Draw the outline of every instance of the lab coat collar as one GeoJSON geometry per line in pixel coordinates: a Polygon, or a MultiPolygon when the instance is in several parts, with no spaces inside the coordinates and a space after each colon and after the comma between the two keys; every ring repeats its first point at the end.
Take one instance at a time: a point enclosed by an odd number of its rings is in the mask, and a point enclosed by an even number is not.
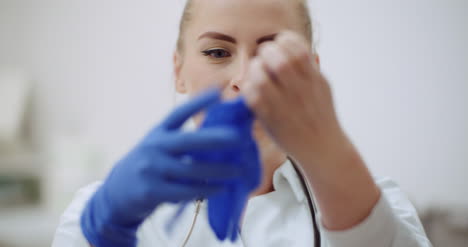
{"type": "MultiPolygon", "coordinates": [[[[288,158],[282,165],[276,169],[273,175],[273,186],[274,190],[283,193],[291,193],[291,190],[298,202],[301,203],[306,199],[303,189],[301,181],[293,165],[288,158]]],[[[207,208],[207,201],[205,200],[201,204],[201,208],[207,208]]],[[[193,201],[194,205],[196,205],[196,201],[193,201]]]]}
{"type": "Polygon", "coordinates": [[[275,190],[280,191],[288,190],[292,190],[293,193],[298,202],[304,202],[305,196],[300,178],[295,169],[293,165],[288,158],[280,167],[275,170],[273,177],[273,186],[275,190]]]}

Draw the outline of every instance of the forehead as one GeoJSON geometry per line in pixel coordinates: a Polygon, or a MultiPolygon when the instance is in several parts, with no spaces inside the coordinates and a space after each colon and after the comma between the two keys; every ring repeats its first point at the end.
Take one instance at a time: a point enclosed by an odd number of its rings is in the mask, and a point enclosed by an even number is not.
{"type": "Polygon", "coordinates": [[[193,36],[203,32],[212,31],[222,32],[240,38],[256,38],[254,36],[275,33],[285,29],[295,30],[299,32],[302,30],[301,21],[297,9],[297,0],[194,0],[192,4],[190,23],[186,33],[193,36]]]}

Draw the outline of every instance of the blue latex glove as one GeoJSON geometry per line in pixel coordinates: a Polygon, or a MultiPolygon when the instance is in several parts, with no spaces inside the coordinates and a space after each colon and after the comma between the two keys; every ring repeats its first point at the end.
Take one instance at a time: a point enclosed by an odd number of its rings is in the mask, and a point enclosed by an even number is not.
{"type": "Polygon", "coordinates": [[[202,122],[201,129],[207,129],[215,127],[228,127],[235,128],[242,138],[243,145],[229,147],[220,152],[206,151],[197,152],[191,155],[196,159],[211,162],[218,162],[226,159],[242,168],[243,172],[242,178],[227,183],[229,190],[208,197],[208,212],[209,222],[218,239],[223,240],[229,238],[233,243],[237,238],[240,218],[247,201],[249,194],[259,185],[261,177],[261,170],[259,154],[256,144],[252,136],[252,126],[254,118],[253,114],[248,108],[241,97],[231,102],[225,102],[213,106],[208,109],[203,124],[202,122]]]}
{"type": "Polygon", "coordinates": [[[219,101],[219,91],[213,90],[192,100],[174,111],[163,123],[156,127],[130,152],[123,159],[118,162],[102,185],[92,197],[83,212],[81,219],[81,228],[89,243],[97,247],[136,246],[136,232],[141,223],[151,214],[158,205],[164,202],[180,202],[192,200],[202,197],[207,197],[226,190],[226,184],[242,175],[243,171],[241,167],[225,162],[227,159],[220,159],[215,162],[201,161],[193,158],[189,163],[185,161],[184,156],[189,152],[199,152],[209,150],[213,152],[221,151],[231,147],[242,145],[243,141],[234,129],[226,127],[206,128],[193,132],[184,132],[179,130],[180,126],[195,113],[219,101]]]}

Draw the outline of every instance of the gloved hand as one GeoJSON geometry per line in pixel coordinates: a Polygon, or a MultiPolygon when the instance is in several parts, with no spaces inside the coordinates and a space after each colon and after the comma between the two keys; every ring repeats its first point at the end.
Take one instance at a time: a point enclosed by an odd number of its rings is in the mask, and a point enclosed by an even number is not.
{"type": "Polygon", "coordinates": [[[243,140],[243,145],[230,147],[218,152],[208,151],[204,151],[192,152],[191,156],[196,159],[216,163],[224,160],[228,160],[242,168],[242,177],[233,181],[226,182],[229,189],[220,193],[212,195],[208,198],[208,212],[209,222],[212,228],[219,240],[224,240],[229,237],[232,242],[237,240],[239,223],[241,215],[248,199],[249,194],[260,184],[261,174],[261,168],[259,154],[256,144],[252,136],[252,126],[254,118],[253,114],[246,105],[242,97],[232,101],[214,105],[207,110],[204,121],[201,126],[200,130],[209,129],[215,127],[228,127],[235,128],[243,140]]]}
{"type": "Polygon", "coordinates": [[[151,214],[158,205],[164,202],[178,202],[191,200],[203,197],[209,197],[226,189],[226,184],[243,174],[243,167],[225,161],[228,159],[218,159],[214,162],[204,161],[193,158],[188,163],[184,157],[188,152],[208,151],[213,153],[232,147],[243,145],[243,140],[232,127],[220,127],[206,128],[193,132],[184,132],[179,130],[180,126],[195,113],[219,101],[219,90],[212,90],[180,107],[170,114],[168,118],[155,128],[131,151],[124,158],[118,162],[104,182],[89,201],[81,217],[81,228],[89,243],[97,247],[136,246],[136,232],[141,223],[151,214]]]}

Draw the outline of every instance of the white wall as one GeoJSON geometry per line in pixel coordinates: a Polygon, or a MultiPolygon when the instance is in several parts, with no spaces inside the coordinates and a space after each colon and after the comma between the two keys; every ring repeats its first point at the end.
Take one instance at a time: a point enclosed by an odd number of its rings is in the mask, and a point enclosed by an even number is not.
{"type": "MultiPolygon", "coordinates": [[[[430,202],[468,203],[466,195],[468,167],[468,99],[468,32],[467,1],[461,0],[365,0],[347,1],[324,0],[312,2],[312,9],[319,37],[318,51],[321,55],[323,69],[333,85],[340,118],[375,174],[393,176],[419,206],[423,206],[430,202]]],[[[35,117],[39,143],[46,145],[55,137],[79,135],[106,151],[109,165],[120,156],[173,106],[171,56],[177,33],[177,24],[183,1],[169,1],[77,0],[73,1],[53,0],[0,0],[0,65],[12,65],[24,68],[36,82],[35,117]]]]}
{"type": "Polygon", "coordinates": [[[315,2],[314,6],[320,38],[319,49],[322,56],[323,68],[333,85],[341,119],[355,142],[361,150],[373,172],[378,175],[388,175],[394,177],[416,202],[423,204],[442,201],[468,203],[468,197],[464,196],[468,187],[468,51],[468,17],[466,13],[468,2],[463,0],[410,0],[378,1],[372,0],[344,1],[328,0],[315,2]]]}

